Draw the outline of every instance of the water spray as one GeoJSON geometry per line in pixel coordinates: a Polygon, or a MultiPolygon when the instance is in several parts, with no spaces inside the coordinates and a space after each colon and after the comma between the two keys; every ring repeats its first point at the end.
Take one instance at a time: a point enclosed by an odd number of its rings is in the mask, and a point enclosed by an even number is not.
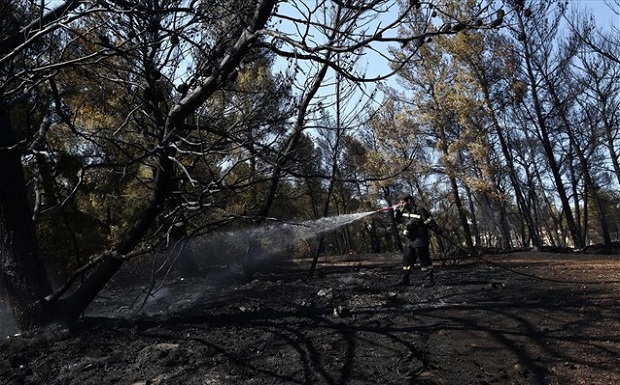
{"type": "Polygon", "coordinates": [[[210,233],[205,237],[198,237],[184,242],[183,251],[187,258],[191,258],[199,265],[211,265],[228,263],[232,259],[240,259],[244,263],[248,261],[256,262],[277,259],[282,255],[287,254],[290,248],[298,242],[303,242],[321,235],[371,216],[396,209],[399,205],[393,205],[365,212],[344,214],[298,222],[280,222],[259,226],[254,226],[226,231],[210,233]]]}

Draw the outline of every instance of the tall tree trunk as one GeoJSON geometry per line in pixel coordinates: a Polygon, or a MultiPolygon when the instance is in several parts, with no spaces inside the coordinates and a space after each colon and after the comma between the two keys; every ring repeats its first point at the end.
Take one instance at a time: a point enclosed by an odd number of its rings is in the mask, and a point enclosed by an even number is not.
{"type": "Polygon", "coordinates": [[[458,191],[458,186],[456,178],[452,176],[449,177],[453,197],[455,205],[456,205],[464,234],[465,242],[469,248],[473,248],[473,243],[472,236],[469,225],[467,217],[460,195],[458,191]]]}
{"type": "Polygon", "coordinates": [[[617,138],[616,140],[617,124],[610,123],[610,120],[605,108],[604,107],[602,117],[602,123],[604,128],[605,138],[605,144],[608,150],[609,154],[609,158],[613,166],[614,173],[619,184],[620,182],[620,155],[616,149],[617,138]]]}
{"type": "MultiPolygon", "coordinates": [[[[523,44],[525,67],[530,86],[534,112],[538,131],[538,136],[541,141],[558,194],[563,207],[562,207],[572,240],[575,246],[579,248],[583,247],[582,237],[579,229],[575,221],[568,196],[565,189],[559,165],[556,160],[553,145],[550,138],[546,119],[543,113],[543,109],[539,93],[540,92],[539,83],[534,73],[533,54],[530,47],[527,43],[523,44]]],[[[520,27],[522,34],[525,34],[525,28],[522,20],[519,16],[520,27]]]]}
{"type": "MultiPolygon", "coordinates": [[[[530,238],[526,244],[528,246],[531,241],[534,248],[538,249],[544,245],[544,234],[542,234],[541,219],[540,221],[541,213],[540,215],[541,208],[538,202],[538,196],[535,181],[535,175],[537,174],[537,170],[531,171],[529,166],[525,166],[526,182],[527,199],[525,205],[529,210],[533,226],[534,232],[529,234],[530,238]],[[539,245],[536,245],[532,237],[536,237],[539,241],[539,245]]],[[[534,169],[537,166],[533,165],[534,169]]]]}
{"type": "MultiPolygon", "coordinates": [[[[447,167],[447,174],[450,184],[454,203],[457,209],[466,244],[469,248],[473,248],[473,243],[472,236],[468,221],[466,212],[459,192],[458,183],[456,177],[454,176],[455,172],[452,166],[447,167]]],[[[438,133],[442,142],[441,149],[443,156],[447,159],[451,158],[448,147],[448,141],[445,128],[441,127],[438,127],[438,133]]]]}
{"type": "MultiPolygon", "coordinates": [[[[560,116],[565,127],[569,138],[570,143],[577,157],[579,163],[586,188],[589,194],[584,194],[586,198],[590,195],[594,201],[595,208],[599,219],[605,249],[607,252],[611,251],[611,237],[606,219],[606,214],[602,200],[599,194],[599,189],[592,176],[586,151],[589,147],[598,145],[596,143],[590,144],[584,148],[578,141],[574,131],[566,114],[564,109],[560,109],[560,116]]],[[[583,220],[584,224],[584,228],[581,247],[585,247],[586,243],[586,237],[587,233],[585,230],[588,220],[587,214],[584,214],[583,220]]],[[[549,87],[555,102],[558,106],[563,105],[553,87],[549,87]]],[[[579,201],[576,193],[575,196],[575,210],[579,210],[579,201]]],[[[550,83],[549,78],[545,79],[550,83]]],[[[583,199],[585,200],[587,204],[587,199],[583,199]]]]}
{"type": "Polygon", "coordinates": [[[534,247],[539,248],[543,245],[540,238],[539,231],[532,216],[532,209],[527,203],[518,178],[513,155],[510,149],[506,138],[497,118],[496,114],[492,106],[489,93],[485,86],[484,92],[486,104],[490,111],[494,129],[499,141],[502,152],[508,168],[508,173],[518,206],[521,213],[522,217],[526,224],[530,239],[534,247]]]}
{"type": "Polygon", "coordinates": [[[21,161],[21,155],[16,143],[9,116],[7,111],[0,109],[0,272],[2,276],[1,282],[6,285],[6,290],[9,304],[13,312],[19,330],[27,330],[43,324],[48,321],[42,299],[51,292],[51,284],[38,254],[38,248],[32,214],[27,196],[24,174],[21,161]]]}
{"type": "MultiPolygon", "coordinates": [[[[474,202],[474,198],[471,190],[468,186],[464,186],[467,194],[472,225],[471,226],[473,229],[473,236],[475,239],[475,245],[479,248],[482,244],[480,231],[478,223],[478,217],[476,213],[474,202]]],[[[488,199],[484,200],[488,203],[488,199]]],[[[486,194],[484,194],[486,199],[486,194]]],[[[467,221],[468,225],[470,223],[467,221]]]]}
{"type": "Polygon", "coordinates": [[[509,249],[513,247],[509,217],[508,216],[507,201],[499,202],[500,207],[499,220],[500,225],[500,229],[502,236],[502,248],[509,249]]]}

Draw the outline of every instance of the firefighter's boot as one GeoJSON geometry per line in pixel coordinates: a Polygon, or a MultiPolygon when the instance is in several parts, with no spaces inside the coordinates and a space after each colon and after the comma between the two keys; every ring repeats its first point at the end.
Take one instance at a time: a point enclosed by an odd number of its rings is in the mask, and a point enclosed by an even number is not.
{"type": "Polygon", "coordinates": [[[435,286],[435,284],[434,275],[432,270],[430,270],[425,273],[424,278],[422,283],[422,287],[427,288],[435,286]]]}
{"type": "Polygon", "coordinates": [[[404,269],[403,272],[401,279],[397,284],[397,286],[409,286],[410,284],[410,276],[411,270],[407,269],[404,269]]]}

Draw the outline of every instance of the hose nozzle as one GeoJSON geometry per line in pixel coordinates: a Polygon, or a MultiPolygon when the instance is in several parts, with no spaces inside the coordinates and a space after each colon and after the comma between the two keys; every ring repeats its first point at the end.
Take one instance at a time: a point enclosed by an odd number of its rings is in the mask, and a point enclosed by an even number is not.
{"type": "Polygon", "coordinates": [[[388,211],[396,209],[401,205],[399,204],[395,204],[397,205],[389,206],[382,208],[381,208],[376,211],[381,212],[388,211]]]}

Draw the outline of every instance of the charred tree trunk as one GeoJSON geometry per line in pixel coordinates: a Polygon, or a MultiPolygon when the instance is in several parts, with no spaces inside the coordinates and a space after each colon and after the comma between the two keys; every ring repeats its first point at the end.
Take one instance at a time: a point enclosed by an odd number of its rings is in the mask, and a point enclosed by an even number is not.
{"type": "Polygon", "coordinates": [[[508,216],[508,212],[506,202],[501,202],[499,209],[500,210],[499,215],[500,230],[502,238],[501,248],[505,249],[511,249],[513,246],[510,226],[510,222],[508,216]]]}
{"type": "MultiPolygon", "coordinates": [[[[476,213],[474,202],[474,198],[471,190],[468,186],[464,186],[465,190],[466,191],[471,219],[471,226],[473,229],[473,236],[475,239],[475,245],[479,248],[481,245],[481,236],[479,227],[478,222],[478,217],[476,213]]],[[[485,201],[490,205],[489,201],[488,196],[485,196],[485,201]]],[[[467,220],[466,223],[470,223],[467,220]]]]}
{"type": "MultiPolygon", "coordinates": [[[[599,194],[600,190],[597,185],[592,174],[589,159],[596,152],[597,143],[580,143],[565,109],[560,108],[560,117],[563,123],[569,138],[570,143],[577,157],[577,160],[581,170],[581,175],[584,179],[586,190],[591,194],[584,194],[585,197],[592,196],[600,225],[605,249],[606,253],[611,251],[611,237],[606,219],[606,215],[602,199],[599,194]]],[[[550,86],[549,89],[555,103],[559,106],[564,106],[553,85],[550,78],[545,78],[550,86]]],[[[584,229],[581,234],[582,247],[586,246],[588,216],[585,213],[583,217],[584,229]]],[[[575,211],[579,215],[579,202],[577,193],[574,193],[575,200],[575,211]]],[[[576,190],[576,181],[573,184],[576,190]]],[[[573,168],[571,161],[571,173],[573,168]]]]}
{"type": "Polygon", "coordinates": [[[615,125],[609,120],[614,120],[609,118],[610,113],[606,113],[605,107],[601,118],[604,129],[605,146],[608,150],[609,155],[609,159],[613,166],[614,173],[619,183],[620,183],[620,155],[616,148],[616,140],[615,136],[616,130],[615,125]]]}
{"type": "Polygon", "coordinates": [[[16,145],[8,112],[0,109],[0,270],[2,277],[0,281],[5,285],[9,304],[13,312],[19,330],[27,330],[43,324],[48,320],[42,299],[51,292],[51,284],[38,254],[38,248],[32,214],[27,196],[24,174],[21,161],[21,155],[16,145]]]}
{"type": "Polygon", "coordinates": [[[451,175],[449,178],[452,189],[452,193],[455,205],[456,205],[464,234],[465,241],[469,249],[473,249],[473,245],[472,236],[469,225],[466,212],[458,190],[458,186],[456,178],[451,175]]]}
{"type": "MultiPolygon", "coordinates": [[[[500,146],[509,170],[508,174],[510,179],[511,185],[514,191],[517,204],[524,222],[528,231],[529,238],[536,249],[542,247],[542,241],[540,237],[539,230],[532,215],[532,208],[527,204],[527,200],[522,190],[521,183],[518,178],[514,158],[503,130],[500,126],[499,122],[490,102],[490,96],[485,88],[485,99],[491,113],[491,117],[496,134],[499,140],[500,146]]],[[[524,245],[526,244],[524,240],[524,245]]]]}
{"type": "MultiPolygon", "coordinates": [[[[551,174],[557,190],[558,196],[562,204],[562,208],[572,241],[577,248],[584,247],[583,241],[580,230],[576,223],[562,176],[561,167],[556,158],[553,142],[549,131],[548,122],[543,109],[543,105],[540,95],[542,91],[540,83],[535,73],[536,64],[534,54],[528,44],[522,44],[525,69],[531,90],[531,95],[533,106],[533,113],[538,132],[538,136],[542,144],[543,150],[548,162],[551,174]]],[[[525,28],[523,20],[519,16],[519,28],[524,36],[526,35],[525,28]]]]}
{"type": "MultiPolygon", "coordinates": [[[[52,291],[51,283],[40,258],[33,217],[26,189],[25,180],[19,149],[15,147],[16,143],[8,111],[4,107],[0,107],[0,275],[0,284],[5,286],[8,303],[14,314],[17,326],[21,331],[45,324],[50,319],[48,310],[44,305],[43,298],[52,291]]],[[[15,48],[23,48],[35,44],[38,40],[32,39],[33,31],[40,31],[42,25],[49,25],[82,4],[75,0],[69,0],[61,3],[55,8],[24,27],[16,33],[12,33],[0,41],[0,56],[5,60],[9,60],[11,56],[20,51],[15,48]]],[[[62,27],[60,23],[48,29],[48,33],[62,27]]]]}

